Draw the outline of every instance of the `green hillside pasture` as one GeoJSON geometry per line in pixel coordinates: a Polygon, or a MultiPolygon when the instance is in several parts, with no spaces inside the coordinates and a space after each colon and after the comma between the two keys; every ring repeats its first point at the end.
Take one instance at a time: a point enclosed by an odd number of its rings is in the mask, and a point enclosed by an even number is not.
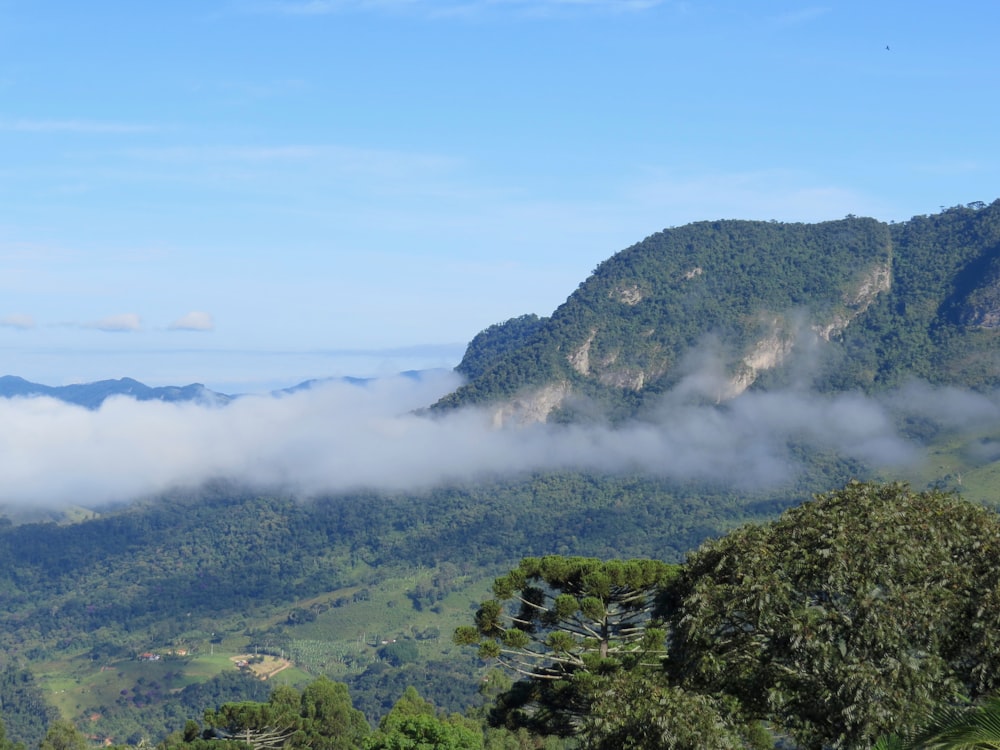
{"type": "Polygon", "coordinates": [[[165,695],[216,674],[192,673],[190,667],[192,660],[185,657],[164,657],[157,661],[145,661],[130,659],[97,664],[88,657],[77,657],[67,661],[48,665],[47,670],[36,672],[36,676],[48,699],[64,717],[73,717],[85,713],[99,713],[102,706],[110,706],[123,695],[165,695]]]}
{"type": "Polygon", "coordinates": [[[319,613],[313,621],[282,628],[290,638],[290,653],[296,664],[314,674],[326,674],[336,679],[359,673],[379,659],[378,650],[394,640],[407,639],[416,642],[420,660],[441,659],[455,652],[450,639],[454,628],[470,621],[477,602],[487,596],[493,577],[483,578],[462,577],[451,585],[449,593],[429,607],[417,608],[408,593],[421,584],[430,585],[436,574],[435,570],[422,570],[384,579],[376,586],[358,591],[358,599],[319,613]]]}
{"type": "Polygon", "coordinates": [[[250,643],[268,644],[268,633],[275,633],[274,643],[291,644],[280,647],[275,655],[289,660],[289,665],[270,678],[279,683],[302,687],[320,674],[341,677],[362,672],[369,665],[377,661],[381,641],[396,638],[419,638],[420,658],[438,658],[450,648],[450,635],[455,627],[468,621],[470,604],[481,599],[491,580],[461,581],[431,609],[417,611],[407,593],[420,585],[430,585],[438,571],[434,569],[409,570],[387,575],[371,587],[352,586],[298,602],[251,621],[243,620],[241,628],[223,621],[216,623],[218,637],[212,640],[212,633],[191,631],[182,639],[190,650],[183,656],[169,654],[169,649],[149,648],[162,657],[154,661],[133,658],[94,660],[89,651],[39,664],[35,671],[41,689],[64,718],[94,715],[123,698],[154,701],[163,699],[191,684],[203,682],[238,667],[233,660],[241,655],[255,655],[250,643]],[[297,609],[319,613],[314,621],[290,625],[289,613],[297,609]],[[424,638],[426,633],[440,633],[437,639],[424,638]],[[333,606],[333,601],[349,601],[341,606],[333,606]]]}
{"type": "MultiPolygon", "coordinates": [[[[88,658],[81,657],[49,667],[56,670],[38,674],[38,678],[48,700],[67,718],[94,716],[101,713],[103,707],[111,706],[121,699],[158,702],[192,684],[204,682],[222,673],[239,669],[236,661],[248,655],[217,648],[214,653],[183,657],[165,656],[158,660],[128,659],[97,665],[88,658]]],[[[289,661],[265,656],[262,664],[251,667],[261,678],[277,683],[302,687],[314,678],[289,661]]]]}
{"type": "Polygon", "coordinates": [[[964,499],[992,507],[1000,507],[1000,435],[994,431],[971,431],[960,435],[949,434],[934,442],[927,448],[925,458],[918,466],[898,472],[881,472],[887,478],[908,480],[917,489],[932,487],[960,493],[964,499]]]}

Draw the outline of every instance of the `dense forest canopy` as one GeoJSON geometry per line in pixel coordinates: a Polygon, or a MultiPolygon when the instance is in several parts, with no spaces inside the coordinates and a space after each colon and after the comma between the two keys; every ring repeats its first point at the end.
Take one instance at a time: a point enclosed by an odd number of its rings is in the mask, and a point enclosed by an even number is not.
{"type": "MultiPolygon", "coordinates": [[[[527,388],[562,382],[619,418],[641,413],[644,402],[678,384],[686,358],[711,338],[735,381],[770,388],[802,373],[801,358],[815,359],[810,376],[819,390],[886,389],[916,377],[932,382],[987,389],[1000,385],[995,355],[1000,319],[997,265],[1000,254],[1000,201],[987,205],[978,202],[896,224],[855,217],[817,224],[735,221],[702,222],[663,230],[605,260],[549,318],[523,316],[487,329],[472,341],[459,368],[471,382],[438,403],[438,408],[506,400],[527,388]],[[780,356],[767,367],[759,368],[760,343],[771,339],[780,356]]],[[[558,408],[549,418],[567,418],[558,408]]]]}

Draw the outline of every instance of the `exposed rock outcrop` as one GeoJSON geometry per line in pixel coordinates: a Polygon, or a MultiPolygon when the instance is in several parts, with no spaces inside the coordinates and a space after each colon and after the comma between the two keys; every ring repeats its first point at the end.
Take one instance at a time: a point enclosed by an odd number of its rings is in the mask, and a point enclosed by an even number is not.
{"type": "Polygon", "coordinates": [[[562,405],[572,391],[568,382],[557,382],[538,388],[526,390],[510,400],[499,405],[493,413],[492,423],[495,428],[526,425],[545,422],[552,411],[562,405]]]}

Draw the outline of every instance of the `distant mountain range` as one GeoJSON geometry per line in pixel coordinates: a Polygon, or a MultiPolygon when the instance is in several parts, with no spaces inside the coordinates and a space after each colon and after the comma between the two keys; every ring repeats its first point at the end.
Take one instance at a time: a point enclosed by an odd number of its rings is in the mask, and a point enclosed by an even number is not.
{"type": "Polygon", "coordinates": [[[1000,201],[988,205],[978,202],[892,224],[855,216],[816,224],[727,220],[703,222],[663,230],[605,260],[549,318],[526,315],[490,327],[474,338],[457,370],[468,378],[468,383],[436,404],[438,410],[469,404],[491,405],[499,422],[570,421],[595,413],[623,420],[640,414],[667,391],[721,403],[749,389],[805,386],[820,391],[883,391],[913,379],[982,390],[1000,386],[1000,201]]]}
{"type": "MultiPolygon", "coordinates": [[[[224,406],[243,394],[226,394],[214,391],[199,383],[182,386],[151,387],[131,378],[112,379],[62,386],[50,386],[32,382],[17,376],[0,376],[0,398],[33,397],[48,397],[89,409],[98,409],[109,397],[122,396],[139,401],[194,402],[210,406],[224,406]]],[[[337,382],[361,386],[368,384],[374,379],[345,376],[328,378],[311,379],[290,387],[270,392],[275,396],[287,395],[309,389],[326,383],[337,382]]],[[[400,376],[418,380],[424,375],[424,371],[405,371],[400,376]]]]}
{"type": "Polygon", "coordinates": [[[217,405],[223,405],[232,400],[233,396],[213,391],[200,384],[192,384],[184,386],[151,387],[131,378],[126,378],[60,386],[49,386],[31,382],[17,376],[8,375],[0,377],[0,397],[4,398],[45,396],[90,409],[99,408],[106,399],[115,396],[126,396],[139,401],[194,402],[217,405]]]}

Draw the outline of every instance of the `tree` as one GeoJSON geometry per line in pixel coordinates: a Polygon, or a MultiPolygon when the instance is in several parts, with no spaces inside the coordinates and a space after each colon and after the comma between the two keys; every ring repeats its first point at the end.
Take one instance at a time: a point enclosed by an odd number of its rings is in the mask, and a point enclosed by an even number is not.
{"type": "Polygon", "coordinates": [[[306,686],[301,696],[292,688],[283,685],[275,688],[266,704],[248,701],[222,704],[218,709],[205,711],[205,722],[211,728],[205,732],[207,736],[244,742],[254,750],[276,750],[280,748],[310,748],[314,750],[355,750],[371,731],[363,714],[353,708],[346,685],[321,677],[306,686]]]}
{"type": "Polygon", "coordinates": [[[302,695],[301,710],[305,735],[305,745],[314,750],[353,750],[359,746],[371,731],[363,713],[353,708],[347,686],[324,677],[320,677],[305,688],[302,695]]]}
{"type": "Polygon", "coordinates": [[[15,743],[7,738],[6,732],[6,728],[1,718],[0,720],[0,750],[23,750],[23,745],[19,743],[15,743]]]}
{"type": "Polygon", "coordinates": [[[582,669],[593,670],[605,666],[634,665],[639,659],[655,665],[665,654],[664,632],[653,617],[658,591],[677,574],[677,566],[653,560],[603,561],[591,558],[548,556],[523,559],[518,568],[493,582],[494,599],[484,601],[476,615],[476,625],[457,628],[455,638],[458,643],[479,645],[481,656],[494,659],[517,674],[538,679],[559,679],[582,669]]]}
{"type": "Polygon", "coordinates": [[[364,750],[481,750],[483,743],[483,732],[472,722],[457,715],[446,719],[438,716],[432,704],[420,697],[415,688],[410,686],[380,722],[379,727],[364,743],[364,750]]]}
{"type": "Polygon", "coordinates": [[[420,696],[417,690],[412,686],[408,686],[389,712],[381,719],[380,724],[382,728],[407,717],[420,716],[436,716],[437,712],[433,704],[420,696]]]}
{"type": "Polygon", "coordinates": [[[494,598],[481,603],[473,626],[458,627],[454,636],[458,644],[477,645],[482,658],[492,659],[523,678],[498,700],[497,721],[517,725],[527,723],[542,732],[573,735],[586,708],[592,678],[624,668],[657,667],[666,655],[665,633],[655,616],[660,590],[677,575],[677,566],[653,560],[603,561],[591,558],[551,556],[523,559],[518,568],[494,581],[494,598]]]}
{"type": "Polygon", "coordinates": [[[717,700],[632,673],[622,673],[607,680],[597,694],[580,732],[583,747],[587,750],[719,750],[742,750],[749,747],[773,747],[773,740],[742,726],[717,700]]]}
{"type": "MultiPolygon", "coordinates": [[[[214,710],[205,711],[205,722],[211,728],[207,733],[211,738],[232,740],[244,743],[254,750],[278,750],[288,744],[300,725],[299,717],[295,714],[278,710],[270,703],[244,701],[227,703],[214,710]]],[[[184,740],[190,742],[189,731],[185,731],[184,740]]]]}
{"type": "Polygon", "coordinates": [[[1000,750],[1000,696],[993,696],[974,707],[943,706],[938,708],[924,727],[907,738],[895,735],[880,737],[873,750],[1000,750]]]}
{"type": "Polygon", "coordinates": [[[378,655],[392,666],[397,667],[407,663],[416,662],[419,657],[419,651],[414,641],[407,639],[402,639],[390,643],[382,647],[378,651],[378,655]]]}
{"type": "Polygon", "coordinates": [[[88,744],[86,738],[76,727],[72,722],[62,719],[58,719],[52,723],[40,745],[38,750],[88,750],[88,744]]]}
{"type": "Polygon", "coordinates": [[[374,733],[364,744],[364,750],[481,750],[483,746],[483,733],[470,727],[429,716],[420,715],[406,717],[391,725],[374,733]]]}
{"type": "Polygon", "coordinates": [[[670,670],[677,684],[698,692],[733,696],[753,715],[784,727],[805,747],[860,747],[891,731],[909,732],[934,706],[972,698],[995,688],[1000,674],[1000,574],[1000,522],[994,512],[940,492],[914,492],[904,484],[853,483],[787,512],[775,523],[741,529],[706,545],[692,555],[672,589],[670,670]]]}

